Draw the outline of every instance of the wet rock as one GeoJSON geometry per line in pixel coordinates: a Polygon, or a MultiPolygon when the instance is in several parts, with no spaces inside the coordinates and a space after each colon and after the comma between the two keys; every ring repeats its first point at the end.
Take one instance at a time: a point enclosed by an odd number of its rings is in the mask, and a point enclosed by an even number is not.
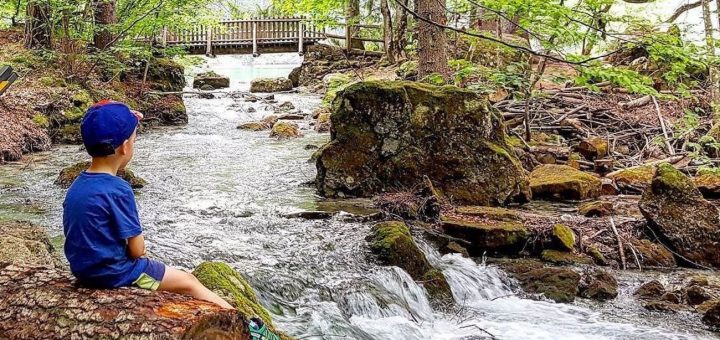
{"type": "Polygon", "coordinates": [[[520,215],[516,212],[509,209],[501,208],[497,207],[475,206],[460,206],[455,209],[455,212],[459,214],[482,218],[495,220],[506,221],[520,221],[521,219],[520,215]]]}
{"type": "MultiPolygon", "coordinates": [[[[55,184],[68,189],[75,180],[81,173],[89,168],[91,163],[90,161],[86,161],[77,163],[62,170],[55,182],[55,184]]],[[[148,184],[145,180],[139,177],[135,176],[131,169],[119,170],[117,176],[128,182],[133,189],[138,189],[143,187],[148,184]]]]}
{"type": "Polygon", "coordinates": [[[321,133],[328,132],[330,131],[331,127],[331,125],[330,112],[325,112],[320,114],[317,118],[315,128],[316,131],[321,133]]]}
{"type": "Polygon", "coordinates": [[[689,286],[685,291],[685,299],[688,303],[688,304],[692,306],[699,305],[711,299],[712,297],[703,287],[697,286],[689,286]]]}
{"type": "MultiPolygon", "coordinates": [[[[632,239],[630,242],[633,248],[627,246],[625,250],[626,254],[632,254],[633,250],[637,252],[638,260],[642,266],[651,267],[675,267],[676,265],[675,259],[672,253],[666,248],[663,245],[654,243],[649,240],[645,239],[640,240],[636,239],[632,239]]],[[[629,261],[630,265],[635,261],[629,261]]]]}
{"type": "Polygon", "coordinates": [[[237,129],[253,131],[261,131],[265,130],[270,129],[270,126],[269,126],[263,122],[246,122],[248,123],[243,123],[237,126],[237,129]]]}
{"type": "Polygon", "coordinates": [[[680,304],[682,301],[681,295],[676,292],[667,292],[660,296],[660,301],[663,301],[668,302],[674,304],[680,304]]]}
{"type": "Polygon", "coordinates": [[[608,151],[608,144],[606,140],[602,138],[598,137],[591,137],[581,141],[574,149],[584,157],[591,161],[596,159],[601,158],[606,156],[608,151]]]}
{"type": "Polygon", "coordinates": [[[604,301],[614,299],[618,294],[618,283],[614,276],[608,272],[603,270],[596,270],[583,276],[583,281],[580,286],[580,296],[600,301],[604,301]]]}
{"type": "Polygon", "coordinates": [[[283,115],[279,115],[278,118],[280,120],[304,120],[305,118],[305,116],[298,114],[281,114],[283,115]]]}
{"type": "Polygon", "coordinates": [[[602,253],[598,248],[597,246],[593,245],[588,245],[585,250],[588,255],[592,258],[595,263],[596,264],[604,266],[609,264],[608,263],[605,257],[602,253]]]}
{"type": "Polygon", "coordinates": [[[649,310],[654,311],[665,312],[676,313],[687,309],[682,305],[669,302],[665,301],[653,300],[654,301],[649,301],[644,304],[643,307],[649,310]]]}
{"type": "Polygon", "coordinates": [[[440,252],[444,254],[451,253],[458,253],[464,256],[465,257],[470,257],[469,253],[465,247],[454,241],[450,241],[443,245],[439,250],[440,252]]]}
{"type": "Polygon", "coordinates": [[[704,197],[709,198],[720,198],[720,174],[712,172],[705,172],[692,179],[695,184],[704,197]]]}
{"type": "Polygon", "coordinates": [[[200,90],[205,91],[212,91],[216,89],[211,85],[207,84],[206,84],[205,84],[200,87],[200,90]]]}
{"type": "Polygon", "coordinates": [[[202,92],[198,94],[201,99],[214,99],[215,97],[216,96],[212,93],[206,92],[202,92]]]}
{"type": "Polygon", "coordinates": [[[658,280],[653,280],[648,282],[641,285],[633,294],[639,298],[644,299],[660,298],[666,291],[664,287],[658,280]]]}
{"type": "Polygon", "coordinates": [[[572,229],[562,224],[557,224],[553,227],[552,234],[553,241],[558,248],[564,250],[573,251],[576,242],[576,238],[575,234],[572,229]]]}
{"type": "Polygon", "coordinates": [[[642,214],[647,218],[650,228],[669,246],[683,257],[694,263],[706,266],[716,267],[720,266],[720,213],[717,208],[704,199],[702,195],[694,185],[692,180],[668,164],[660,164],[651,185],[644,193],[639,205],[642,214]]]}
{"type": "Polygon", "coordinates": [[[287,111],[291,111],[295,109],[295,107],[292,103],[288,101],[289,102],[285,102],[278,106],[278,110],[286,112],[287,111]]]}
{"type": "Polygon", "coordinates": [[[265,309],[259,301],[254,291],[245,278],[227,264],[222,262],[202,262],[192,273],[203,285],[217,294],[234,306],[238,311],[244,315],[259,317],[268,327],[271,331],[276,332],[274,324],[269,312],[265,309]]]}
{"type": "MultiPolygon", "coordinates": [[[[304,149],[307,150],[315,150],[319,148],[317,145],[312,144],[309,144],[305,145],[304,149]]],[[[314,186],[314,181],[313,184],[314,186]]]]}
{"type": "Polygon", "coordinates": [[[309,220],[318,220],[329,219],[333,217],[336,213],[335,212],[321,211],[303,211],[301,212],[292,213],[283,215],[283,217],[288,218],[299,218],[309,220]]]}
{"type": "Polygon", "coordinates": [[[541,258],[543,261],[553,263],[559,265],[579,265],[584,264],[586,265],[594,263],[592,259],[588,256],[583,254],[577,254],[565,251],[561,251],[549,249],[547,249],[541,252],[541,258]]]}
{"type": "Polygon", "coordinates": [[[384,265],[396,266],[401,268],[407,272],[414,280],[422,281],[429,294],[434,300],[447,302],[452,299],[450,288],[442,272],[432,267],[413,240],[407,225],[401,221],[389,221],[377,224],[372,228],[372,233],[368,238],[372,252],[377,255],[378,261],[384,265]]]}
{"type": "Polygon", "coordinates": [[[49,238],[44,228],[24,222],[0,222],[0,263],[6,263],[20,265],[46,266],[52,268],[64,266],[55,248],[51,243],[49,238]]]}
{"type": "Polygon", "coordinates": [[[601,217],[606,216],[612,214],[614,210],[612,202],[604,201],[594,201],[581,204],[578,209],[578,214],[588,217],[601,217]]]}
{"type": "Polygon", "coordinates": [[[581,278],[579,274],[570,269],[564,268],[538,268],[516,275],[525,291],[529,293],[541,294],[546,298],[561,303],[566,303],[573,302],[579,291],[578,286],[581,278]]]}
{"type": "Polygon", "coordinates": [[[354,196],[366,197],[385,190],[416,186],[425,175],[436,184],[440,192],[458,202],[485,205],[497,205],[515,201],[526,202],[530,195],[524,172],[512,149],[507,145],[500,117],[484,98],[474,93],[452,87],[438,87],[408,82],[361,82],[349,86],[339,93],[330,119],[333,127],[332,140],[321,149],[317,161],[317,183],[319,192],[327,197],[354,196]]]}
{"type": "Polygon", "coordinates": [[[257,112],[257,109],[254,107],[251,106],[247,108],[246,111],[246,112],[250,113],[254,113],[257,112]]]}
{"type": "Polygon", "coordinates": [[[615,184],[621,192],[631,194],[642,193],[650,184],[653,178],[655,171],[655,167],[650,165],[643,165],[641,166],[633,167],[621,170],[619,170],[607,175],[615,184]]]}
{"type": "Polygon", "coordinates": [[[471,245],[468,249],[471,254],[475,256],[481,256],[484,252],[497,253],[515,253],[525,245],[530,235],[528,230],[521,222],[513,221],[495,221],[489,220],[485,221],[463,220],[453,217],[441,217],[443,231],[448,235],[468,241],[471,245]]]}
{"type": "Polygon", "coordinates": [[[211,71],[210,72],[202,73],[195,76],[193,83],[193,88],[201,88],[205,85],[209,85],[214,89],[226,88],[230,86],[230,81],[229,77],[223,76],[211,71]]]}
{"type": "Polygon", "coordinates": [[[288,78],[291,82],[293,87],[297,87],[300,86],[300,78],[302,71],[302,67],[297,67],[292,70],[288,76],[288,78]]]}
{"type": "Polygon", "coordinates": [[[293,86],[292,81],[286,78],[260,78],[251,81],[250,92],[255,93],[266,93],[288,91],[292,90],[293,86]]]}
{"type": "Polygon", "coordinates": [[[555,199],[561,199],[582,200],[599,196],[600,192],[601,182],[598,178],[586,173],[565,165],[551,165],[548,164],[537,167],[530,175],[530,186],[532,190],[533,197],[541,197],[555,199]]]}
{"type": "Polygon", "coordinates": [[[720,302],[715,301],[705,313],[702,318],[702,322],[710,327],[714,330],[720,330],[720,302]]]}
{"type": "Polygon", "coordinates": [[[270,137],[281,139],[284,139],[301,137],[302,135],[299,130],[298,125],[292,122],[278,121],[273,126],[271,132],[270,137]]]}

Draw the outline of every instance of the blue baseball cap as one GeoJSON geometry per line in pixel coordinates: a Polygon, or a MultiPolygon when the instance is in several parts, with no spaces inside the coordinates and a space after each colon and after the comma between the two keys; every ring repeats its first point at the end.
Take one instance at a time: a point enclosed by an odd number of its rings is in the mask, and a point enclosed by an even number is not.
{"type": "Polygon", "coordinates": [[[139,123],[139,117],[124,103],[109,101],[102,101],[89,108],[81,122],[81,133],[84,145],[89,154],[94,157],[100,157],[114,154],[116,149],[132,136],[139,123]]]}

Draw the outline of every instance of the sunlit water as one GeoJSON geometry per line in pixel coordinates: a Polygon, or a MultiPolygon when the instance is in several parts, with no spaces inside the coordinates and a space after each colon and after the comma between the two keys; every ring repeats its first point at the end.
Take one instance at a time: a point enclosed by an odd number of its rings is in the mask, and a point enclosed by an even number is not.
{"type": "MultiPolygon", "coordinates": [[[[499,339],[677,339],[712,338],[695,319],[684,313],[667,316],[646,311],[631,299],[631,292],[643,279],[627,274],[621,276],[621,296],[613,302],[602,304],[581,301],[575,304],[560,304],[519,298],[517,285],[496,267],[480,264],[456,254],[441,256],[417,235],[431,262],[443,271],[459,306],[449,311],[432,310],[423,288],[400,269],[378,266],[372,262],[365,242],[371,223],[351,222],[345,213],[328,220],[287,219],[284,214],[326,206],[307,183],[315,177],[315,167],[307,161],[313,151],[305,148],[309,144],[318,145],[328,140],[328,135],[312,132],[308,121],[300,122],[305,137],[281,142],[270,138],[268,132],[249,132],[235,129],[238,123],[257,119],[269,113],[264,105],[221,96],[215,99],[186,98],[190,120],[186,127],[157,130],[140,135],[131,169],[150,183],[138,192],[137,198],[150,251],[157,258],[171,265],[190,269],[203,261],[225,261],[246,275],[281,329],[301,339],[483,339],[493,335],[499,339]],[[248,114],[250,105],[258,110],[248,114]]],[[[29,219],[47,226],[52,235],[61,234],[61,203],[64,191],[52,184],[60,169],[87,157],[77,146],[63,146],[28,158],[31,162],[0,167],[0,218],[29,219]]],[[[251,78],[259,76],[284,76],[302,60],[296,55],[267,55],[254,60],[250,57],[222,57],[212,60],[204,67],[232,77],[232,90],[248,89],[251,78]]],[[[303,112],[310,112],[321,101],[318,97],[294,94],[277,94],[278,102],[290,101],[303,112]]]]}

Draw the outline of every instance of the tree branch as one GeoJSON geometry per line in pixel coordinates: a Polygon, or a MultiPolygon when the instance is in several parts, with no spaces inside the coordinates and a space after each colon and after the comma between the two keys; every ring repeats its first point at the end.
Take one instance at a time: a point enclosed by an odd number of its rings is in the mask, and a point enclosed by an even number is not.
{"type": "Polygon", "coordinates": [[[666,22],[668,23],[672,23],[676,21],[679,17],[688,11],[701,6],[702,2],[703,1],[696,1],[698,2],[684,4],[676,9],[674,13],[666,22]]]}

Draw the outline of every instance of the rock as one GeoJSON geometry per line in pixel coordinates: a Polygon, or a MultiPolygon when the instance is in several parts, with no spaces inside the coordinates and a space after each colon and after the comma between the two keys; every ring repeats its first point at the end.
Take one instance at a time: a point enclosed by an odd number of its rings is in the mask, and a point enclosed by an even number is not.
{"type": "Polygon", "coordinates": [[[660,298],[666,292],[664,287],[658,280],[653,280],[648,282],[641,285],[633,294],[639,298],[644,299],[660,298]]]}
{"type": "Polygon", "coordinates": [[[509,209],[501,208],[497,207],[475,206],[460,206],[455,209],[455,212],[459,214],[494,220],[507,221],[520,221],[521,219],[520,215],[516,212],[509,209]]]}
{"type": "Polygon", "coordinates": [[[617,186],[613,180],[609,178],[605,177],[601,178],[601,195],[608,196],[618,195],[620,192],[619,188],[617,186]]]}
{"type": "Polygon", "coordinates": [[[601,182],[598,178],[586,173],[565,165],[553,165],[548,164],[537,167],[530,175],[530,185],[533,197],[542,197],[554,199],[561,199],[582,200],[590,198],[595,198],[600,195],[601,182]]]}
{"type": "Polygon", "coordinates": [[[720,302],[715,302],[705,313],[702,318],[702,322],[710,327],[714,330],[720,329],[720,302]]]}
{"type": "Polygon", "coordinates": [[[300,86],[300,76],[302,72],[302,67],[297,67],[292,70],[288,76],[288,78],[291,82],[293,87],[297,87],[300,86]]]}
{"type": "Polygon", "coordinates": [[[575,150],[588,160],[592,161],[606,156],[608,152],[608,143],[605,139],[598,137],[591,137],[581,141],[578,145],[575,146],[575,150]]]}
{"type": "Polygon", "coordinates": [[[214,99],[215,97],[216,96],[212,93],[208,93],[202,92],[199,94],[199,98],[204,99],[214,99]]]}
{"type": "Polygon", "coordinates": [[[602,253],[598,248],[597,246],[593,245],[588,245],[585,250],[587,254],[591,257],[596,264],[604,266],[608,264],[607,261],[602,253]]]}
{"type": "Polygon", "coordinates": [[[618,296],[618,284],[616,279],[609,272],[602,270],[597,270],[588,274],[583,277],[583,282],[580,286],[580,296],[591,299],[602,301],[613,299],[618,296]]]}
{"type": "MultiPolygon", "coordinates": [[[[625,253],[631,256],[634,249],[637,252],[638,260],[642,266],[657,267],[675,267],[676,265],[675,259],[672,253],[666,248],[663,245],[654,243],[649,240],[645,239],[640,240],[636,239],[631,239],[630,244],[635,248],[633,249],[626,245],[625,253]]],[[[628,264],[633,264],[635,261],[628,260],[628,264]]]]}
{"type": "MultiPolygon", "coordinates": [[[[184,67],[170,58],[155,58],[150,64],[147,70],[147,81],[153,90],[169,92],[178,91],[182,91],[186,84],[186,81],[184,71],[184,67]]],[[[144,76],[145,70],[144,64],[140,67],[135,69],[133,72],[144,76]]]]}
{"type": "Polygon", "coordinates": [[[19,265],[44,266],[52,268],[59,267],[64,267],[60,257],[55,248],[51,243],[49,238],[44,228],[24,222],[0,222],[0,263],[19,265]]]}
{"type": "Polygon", "coordinates": [[[556,224],[553,228],[552,235],[553,241],[559,248],[563,250],[573,251],[576,242],[576,238],[575,234],[572,229],[562,224],[556,224]]]}
{"type": "Polygon", "coordinates": [[[329,132],[331,128],[331,123],[330,114],[329,112],[325,112],[320,114],[317,118],[315,128],[316,131],[321,133],[325,132],[329,132]]]}
{"type": "Polygon", "coordinates": [[[717,208],[704,199],[702,195],[694,185],[692,180],[668,164],[660,164],[650,187],[644,192],[639,205],[641,212],[648,221],[652,231],[677,253],[688,260],[701,265],[715,267],[720,266],[720,213],[717,208]]]}
{"type": "Polygon", "coordinates": [[[685,299],[688,303],[688,304],[692,306],[699,305],[711,299],[712,297],[705,289],[699,286],[689,286],[685,291],[685,299]]]}
{"type": "Polygon", "coordinates": [[[254,107],[251,106],[247,108],[246,111],[246,112],[250,113],[254,113],[257,112],[257,109],[254,107]]]}
{"type": "MultiPolygon", "coordinates": [[[[81,173],[89,168],[91,163],[90,161],[86,161],[77,163],[62,170],[54,183],[66,189],[70,187],[75,180],[81,173]]],[[[138,189],[144,187],[148,183],[143,179],[134,175],[134,174],[130,169],[126,169],[124,170],[120,170],[117,175],[121,178],[128,182],[133,189],[138,189]]]]}
{"type": "Polygon", "coordinates": [[[288,91],[292,90],[293,86],[292,81],[286,78],[260,78],[251,81],[250,92],[255,93],[259,92],[264,93],[280,92],[284,91],[288,91]]]}
{"type": "Polygon", "coordinates": [[[281,139],[284,139],[301,137],[302,135],[299,130],[298,125],[294,123],[282,121],[277,121],[272,127],[270,137],[281,139]]]}
{"type": "Polygon", "coordinates": [[[350,85],[338,94],[331,117],[333,129],[330,142],[320,149],[317,161],[317,186],[320,193],[327,197],[354,196],[367,197],[376,193],[401,187],[412,188],[419,184],[426,175],[446,197],[450,197],[457,202],[484,205],[497,205],[512,202],[526,202],[530,196],[525,174],[511,147],[507,145],[501,118],[484,97],[472,92],[449,86],[439,87],[408,82],[362,82],[350,85]]]}
{"type": "Polygon", "coordinates": [[[305,118],[305,116],[298,114],[283,114],[277,117],[280,120],[304,120],[305,118]]]}
{"type": "Polygon", "coordinates": [[[307,150],[315,150],[319,148],[317,145],[312,144],[309,144],[305,145],[304,149],[307,150]]]}
{"type": "Polygon", "coordinates": [[[261,131],[266,130],[270,128],[268,125],[263,122],[247,122],[249,123],[244,123],[237,126],[237,129],[253,131],[261,131]]]}
{"type": "Polygon", "coordinates": [[[581,278],[579,274],[570,269],[564,268],[537,268],[517,276],[524,290],[529,293],[533,293],[542,294],[544,297],[559,303],[566,303],[573,302],[579,290],[578,286],[581,278]]]}
{"type": "Polygon", "coordinates": [[[184,104],[182,96],[178,94],[179,95],[145,96],[139,103],[138,110],[144,113],[143,125],[150,125],[154,124],[174,126],[184,125],[188,123],[188,119],[187,110],[184,104]]]}
{"type": "Polygon", "coordinates": [[[569,252],[547,249],[541,252],[541,258],[543,261],[553,263],[559,265],[578,265],[585,264],[585,265],[594,264],[593,259],[586,255],[582,254],[576,254],[569,252]]]}
{"type": "Polygon", "coordinates": [[[205,85],[209,85],[214,89],[226,88],[230,86],[230,81],[229,77],[223,76],[216,73],[212,71],[208,72],[199,74],[194,77],[193,88],[201,88],[205,85]]]}
{"type": "Polygon", "coordinates": [[[442,246],[439,250],[440,252],[444,254],[451,253],[458,253],[464,256],[465,257],[470,257],[469,253],[466,248],[454,241],[450,241],[442,246]]]}
{"type": "Polygon", "coordinates": [[[414,60],[408,60],[410,61],[403,62],[398,68],[396,72],[399,78],[405,80],[409,80],[413,81],[417,79],[418,72],[417,71],[418,62],[414,60]]]}
{"type": "Polygon", "coordinates": [[[442,217],[442,227],[444,232],[451,236],[468,241],[471,245],[468,250],[473,256],[482,256],[484,252],[499,253],[515,253],[521,249],[528,241],[530,235],[528,230],[521,222],[513,221],[494,221],[490,220],[481,222],[469,220],[463,220],[452,217],[442,217]]]}
{"type": "Polygon", "coordinates": [[[216,89],[211,85],[207,84],[206,84],[205,84],[200,87],[200,90],[205,91],[212,91],[216,89]]]}
{"type": "Polygon", "coordinates": [[[694,183],[705,198],[720,198],[720,174],[712,172],[703,172],[693,179],[694,183]]]}
{"type": "Polygon", "coordinates": [[[607,175],[608,178],[612,179],[618,188],[624,193],[641,193],[649,186],[653,178],[655,171],[655,167],[651,165],[643,165],[620,170],[619,170],[607,175]]]}
{"type": "Polygon", "coordinates": [[[274,325],[271,317],[267,310],[261,305],[255,293],[245,278],[227,264],[222,262],[202,262],[192,273],[203,285],[217,294],[234,306],[241,314],[251,317],[257,316],[266,324],[271,331],[277,332],[274,325]]]}
{"type": "Polygon", "coordinates": [[[676,313],[681,311],[685,309],[685,307],[681,305],[665,301],[661,301],[653,300],[654,301],[649,301],[645,303],[643,307],[649,310],[654,311],[667,312],[676,313]]]}
{"type": "Polygon", "coordinates": [[[372,252],[377,255],[378,261],[384,265],[396,266],[401,268],[407,272],[414,280],[421,281],[428,291],[429,295],[436,301],[445,301],[452,300],[450,288],[442,272],[432,267],[413,240],[407,225],[401,221],[390,221],[377,224],[372,228],[372,233],[368,238],[372,252]]]}
{"type": "Polygon", "coordinates": [[[292,103],[288,101],[289,102],[285,102],[278,106],[278,110],[283,111],[291,111],[295,109],[295,107],[292,103]]]}
{"type": "Polygon", "coordinates": [[[601,217],[609,215],[613,213],[614,209],[612,202],[604,201],[594,201],[581,204],[578,209],[578,214],[588,217],[601,217]]]}
{"type": "Polygon", "coordinates": [[[304,211],[300,212],[292,213],[283,215],[283,217],[288,218],[299,218],[309,220],[318,220],[329,219],[336,215],[336,212],[320,211],[304,211]]]}

